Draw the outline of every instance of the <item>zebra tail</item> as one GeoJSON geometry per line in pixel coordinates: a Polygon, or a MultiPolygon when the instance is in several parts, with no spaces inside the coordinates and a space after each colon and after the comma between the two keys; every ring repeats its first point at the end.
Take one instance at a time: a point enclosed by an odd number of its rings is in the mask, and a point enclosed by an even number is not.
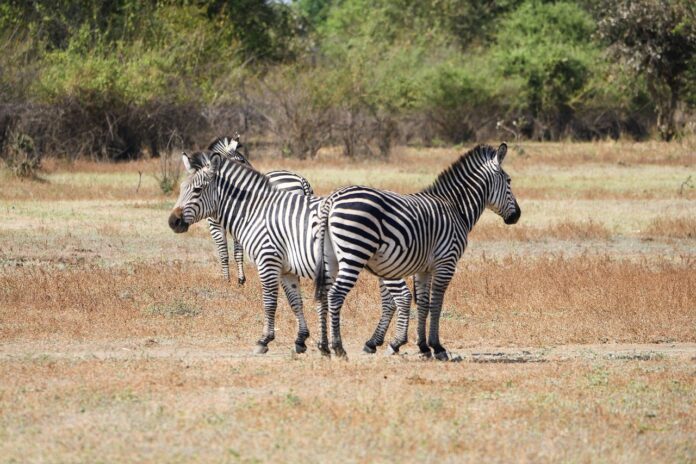
{"type": "Polygon", "coordinates": [[[418,299],[417,286],[415,274],[412,278],[413,290],[413,300],[415,303],[416,307],[418,307],[418,299]]]}
{"type": "Polygon", "coordinates": [[[319,249],[315,271],[315,299],[321,301],[326,297],[327,290],[326,286],[328,270],[326,267],[327,251],[325,247],[326,243],[326,235],[328,232],[328,221],[330,209],[333,203],[332,196],[328,196],[324,201],[320,208],[318,219],[319,225],[318,235],[319,249]]]}

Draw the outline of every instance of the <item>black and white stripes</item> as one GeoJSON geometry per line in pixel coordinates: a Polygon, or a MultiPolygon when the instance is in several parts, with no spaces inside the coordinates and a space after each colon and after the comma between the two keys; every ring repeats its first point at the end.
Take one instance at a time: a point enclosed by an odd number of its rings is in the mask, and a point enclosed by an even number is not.
{"type": "MultiPolygon", "coordinates": [[[[183,161],[190,174],[181,186],[179,198],[169,220],[170,227],[176,232],[185,232],[191,224],[210,217],[216,218],[221,227],[232,234],[243,246],[250,259],[257,267],[263,291],[265,321],[263,335],[257,342],[257,352],[266,352],[268,343],[275,338],[275,317],[279,283],[281,283],[298,321],[298,333],[295,345],[298,352],[306,351],[305,341],[309,334],[302,311],[302,301],[299,295],[299,277],[314,278],[318,254],[315,237],[318,228],[317,213],[321,198],[299,195],[277,189],[267,177],[248,166],[231,160],[216,152],[199,152],[192,155],[184,155],[183,161]]],[[[401,278],[381,283],[387,288],[381,292],[386,312],[368,345],[372,350],[381,343],[394,305],[401,311],[407,311],[410,304],[410,292],[401,278]]],[[[328,342],[326,326],[327,305],[324,298],[318,307],[322,337],[318,344],[321,351],[328,354],[328,342]]]]}
{"type": "Polygon", "coordinates": [[[299,290],[299,277],[315,278],[320,330],[319,347],[322,352],[329,352],[327,312],[331,315],[332,349],[336,355],[345,355],[340,332],[340,309],[364,267],[381,280],[382,317],[371,339],[366,343],[365,351],[372,352],[383,342],[392,314],[397,311],[396,336],[389,346],[394,353],[407,341],[411,294],[403,279],[413,274],[418,314],[418,345],[423,355],[444,359],[449,358],[439,339],[439,322],[444,295],[467,244],[468,235],[486,207],[495,212],[508,224],[517,223],[521,213],[511,189],[511,178],[502,168],[508,146],[502,144],[497,148],[481,144],[466,153],[440,174],[431,186],[418,193],[406,195],[371,188],[354,186],[340,189],[324,199],[280,190],[265,176],[244,163],[233,160],[217,152],[201,152],[182,158],[191,175],[182,184],[179,199],[170,217],[170,227],[176,232],[185,232],[190,225],[204,218],[215,218],[222,229],[234,235],[258,269],[263,292],[265,321],[263,335],[257,342],[257,352],[264,352],[275,336],[275,316],[279,284],[283,288],[298,321],[298,332],[295,344],[298,353],[306,350],[305,340],[310,335],[304,318],[299,290]],[[430,318],[429,334],[426,339],[426,326],[428,314],[430,318]]]}
{"type": "MultiPolygon", "coordinates": [[[[328,294],[329,311],[331,316],[332,346],[336,354],[344,354],[340,332],[340,310],[347,295],[355,284],[363,267],[382,278],[396,279],[415,274],[415,289],[418,311],[418,345],[424,355],[431,356],[431,347],[438,359],[447,359],[447,354],[439,339],[439,321],[444,295],[454,273],[457,262],[466,248],[468,234],[485,209],[489,208],[501,216],[507,224],[515,224],[520,216],[520,209],[511,190],[510,178],[501,167],[508,147],[503,143],[498,149],[484,145],[478,146],[461,157],[438,177],[430,187],[419,193],[406,195],[364,187],[348,187],[337,191],[328,197],[321,210],[319,239],[323,252],[317,267],[317,296],[321,299],[328,294]],[[430,332],[426,343],[425,326],[430,313],[430,332]]],[[[397,334],[391,346],[395,351],[407,341],[408,313],[399,312],[397,334]]]]}
{"type": "MultiPolygon", "coordinates": [[[[266,176],[273,185],[280,190],[311,196],[313,191],[307,179],[297,174],[283,170],[269,171],[266,176]]],[[[230,277],[229,266],[229,257],[226,231],[221,225],[217,218],[209,217],[208,222],[210,234],[216,246],[224,280],[229,281],[230,277]]],[[[237,150],[242,147],[239,141],[239,134],[234,137],[219,137],[209,144],[208,151],[216,152],[222,155],[227,159],[251,166],[246,156],[237,150]]],[[[242,245],[231,235],[234,257],[237,268],[238,282],[242,286],[246,280],[244,269],[244,253],[242,245]]],[[[204,167],[198,163],[206,162],[204,158],[200,160],[193,158],[191,162],[193,171],[204,167]]]]}

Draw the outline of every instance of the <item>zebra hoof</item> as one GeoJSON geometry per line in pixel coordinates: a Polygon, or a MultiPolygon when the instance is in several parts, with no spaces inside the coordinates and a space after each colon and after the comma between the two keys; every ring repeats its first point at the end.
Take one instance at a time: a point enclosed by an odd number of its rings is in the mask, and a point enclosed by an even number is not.
{"type": "Polygon", "coordinates": [[[448,361],[449,359],[449,357],[446,351],[444,349],[443,351],[437,352],[435,352],[435,358],[439,361],[448,361]]]}
{"type": "Polygon", "coordinates": [[[246,280],[246,278],[244,277],[239,277],[238,280],[238,284],[239,286],[243,286],[245,284],[246,280]]]}
{"type": "Polygon", "coordinates": [[[306,352],[307,351],[307,347],[305,343],[304,342],[302,343],[295,343],[295,351],[297,354],[301,354],[306,352]]]}
{"type": "Polygon", "coordinates": [[[421,359],[429,359],[432,357],[432,353],[431,349],[426,345],[428,344],[419,344],[420,355],[419,355],[421,359]]]}
{"type": "Polygon", "coordinates": [[[347,354],[343,347],[339,345],[333,347],[333,351],[335,356],[341,358],[347,359],[347,354]]]}
{"type": "Polygon", "coordinates": [[[328,344],[317,343],[317,347],[320,353],[324,356],[330,357],[330,351],[328,347],[328,344]]]}
{"type": "Polygon", "coordinates": [[[386,351],[388,355],[394,355],[398,354],[399,348],[394,348],[390,342],[387,346],[387,347],[386,351]]]}
{"type": "Polygon", "coordinates": [[[268,348],[266,345],[258,344],[257,344],[254,349],[254,354],[260,355],[268,352],[268,348]]]}
{"type": "Polygon", "coordinates": [[[376,347],[373,343],[372,341],[367,341],[369,342],[366,342],[363,348],[363,352],[370,354],[372,354],[376,353],[376,347]]]}

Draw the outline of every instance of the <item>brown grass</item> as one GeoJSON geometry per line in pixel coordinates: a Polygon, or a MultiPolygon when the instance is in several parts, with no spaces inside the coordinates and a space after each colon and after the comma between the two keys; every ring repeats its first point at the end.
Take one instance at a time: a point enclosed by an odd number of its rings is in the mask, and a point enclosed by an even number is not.
{"type": "Polygon", "coordinates": [[[647,238],[661,237],[665,237],[681,239],[692,239],[696,238],[696,218],[657,218],[650,223],[646,229],[642,231],[642,235],[647,238]]]}
{"type": "MultiPolygon", "coordinates": [[[[509,258],[501,262],[492,260],[464,260],[448,292],[444,310],[443,332],[445,341],[454,347],[481,344],[532,346],[571,343],[594,343],[605,340],[625,342],[647,342],[662,338],[696,342],[696,279],[691,258],[680,264],[627,263],[607,257],[583,257],[509,258]]],[[[260,286],[254,272],[250,272],[248,284],[242,291],[219,281],[215,267],[188,264],[158,265],[138,265],[119,270],[81,266],[77,267],[60,271],[28,266],[0,276],[0,317],[3,321],[0,333],[3,339],[39,339],[50,336],[67,339],[111,339],[152,336],[225,338],[242,347],[249,347],[261,333],[262,305],[260,286]],[[182,305],[192,308],[197,315],[178,317],[176,308],[182,305]],[[155,304],[161,306],[156,311],[148,308],[155,304]]],[[[356,345],[368,338],[379,314],[376,279],[365,275],[349,297],[344,314],[347,337],[356,345]]],[[[279,342],[292,343],[296,323],[287,305],[281,298],[279,342]]],[[[312,328],[316,327],[312,301],[307,301],[307,313],[312,328]]],[[[311,282],[305,282],[304,293],[311,294],[311,282]]]]}
{"type": "MultiPolygon", "coordinates": [[[[677,196],[682,182],[694,173],[693,168],[696,164],[694,150],[682,144],[611,142],[591,143],[534,143],[512,144],[508,164],[516,180],[516,194],[525,198],[645,199],[672,197],[677,196]],[[550,188],[539,183],[538,167],[542,167],[541,181],[566,170],[569,176],[576,170],[581,176],[585,169],[578,171],[579,167],[598,167],[624,170],[623,176],[630,180],[636,175],[635,170],[645,173],[644,177],[648,180],[655,174],[675,176],[678,170],[678,178],[667,178],[648,188],[631,181],[613,187],[605,186],[618,176],[614,172],[604,176],[600,170],[578,184],[574,181],[550,188]]],[[[430,184],[434,177],[474,144],[459,148],[426,149],[413,147],[397,147],[390,161],[374,160],[351,160],[340,156],[340,150],[334,148],[323,150],[317,159],[306,161],[279,158],[274,151],[263,151],[251,160],[259,170],[287,169],[303,174],[310,180],[318,194],[326,194],[339,187],[350,184],[365,184],[405,193],[416,191],[430,184]]],[[[159,160],[148,159],[126,163],[98,163],[80,160],[71,163],[47,157],[43,164],[42,181],[23,181],[7,174],[1,175],[0,198],[7,200],[78,200],[100,198],[120,200],[165,199],[158,187],[155,176],[159,171],[159,160]],[[83,177],[71,178],[65,174],[83,174],[83,177]]],[[[696,198],[696,189],[689,187],[681,191],[682,198],[696,198]]]]}
{"type": "MultiPolygon", "coordinates": [[[[443,344],[464,361],[457,363],[422,362],[415,356],[413,319],[404,357],[364,356],[359,353],[379,317],[377,280],[365,274],[349,297],[343,311],[343,332],[349,354],[348,361],[322,359],[311,344],[307,355],[291,355],[296,325],[284,297],[280,299],[276,338],[264,358],[249,355],[262,329],[262,299],[257,273],[248,266],[246,287],[221,282],[213,245],[203,223],[182,235],[172,234],[165,222],[174,198],[161,195],[151,174],[157,171],[157,160],[120,164],[46,162],[45,182],[25,182],[3,177],[0,186],[0,456],[1,462],[298,462],[482,462],[696,462],[696,405],[696,287],[693,208],[696,189],[677,190],[696,165],[692,151],[679,144],[603,142],[592,144],[526,144],[512,148],[508,164],[524,215],[516,227],[503,226],[499,218],[487,212],[471,234],[470,246],[447,293],[441,326],[443,344]],[[144,172],[140,191],[135,193],[139,171],[144,172]]],[[[426,185],[463,150],[398,148],[391,162],[345,160],[329,149],[314,161],[302,162],[269,156],[253,162],[263,170],[286,168],[305,174],[320,194],[346,183],[365,183],[408,193],[426,185]]],[[[305,311],[313,338],[318,330],[312,301],[307,299],[305,311]]],[[[302,282],[303,294],[312,295],[311,282],[302,282]]]]}
{"type": "Polygon", "coordinates": [[[474,227],[469,237],[472,241],[503,240],[528,241],[536,241],[553,239],[562,240],[608,240],[612,234],[605,225],[590,220],[585,222],[573,222],[563,221],[544,227],[536,227],[523,224],[511,228],[499,222],[485,222],[474,227]]]}
{"type": "Polygon", "coordinates": [[[696,428],[696,378],[688,362],[665,360],[626,362],[599,360],[521,364],[424,363],[393,359],[338,362],[309,357],[276,359],[134,359],[103,361],[89,357],[64,360],[48,356],[0,361],[2,415],[0,453],[8,461],[38,461],[255,462],[266,461],[299,462],[404,462],[558,462],[569,461],[592,462],[691,462],[696,454],[693,439],[696,428]]]}

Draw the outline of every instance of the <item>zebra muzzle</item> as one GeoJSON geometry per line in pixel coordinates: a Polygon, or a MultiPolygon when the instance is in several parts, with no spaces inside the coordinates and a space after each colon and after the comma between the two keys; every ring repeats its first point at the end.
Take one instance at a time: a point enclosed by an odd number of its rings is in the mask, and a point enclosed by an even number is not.
{"type": "Polygon", "coordinates": [[[189,226],[183,219],[183,213],[181,208],[175,208],[170,215],[168,223],[171,229],[176,233],[182,233],[188,230],[189,226]]]}
{"type": "Polygon", "coordinates": [[[521,209],[518,204],[516,200],[515,202],[515,211],[506,218],[504,220],[505,224],[509,225],[516,224],[518,221],[521,215],[521,209]]]}

